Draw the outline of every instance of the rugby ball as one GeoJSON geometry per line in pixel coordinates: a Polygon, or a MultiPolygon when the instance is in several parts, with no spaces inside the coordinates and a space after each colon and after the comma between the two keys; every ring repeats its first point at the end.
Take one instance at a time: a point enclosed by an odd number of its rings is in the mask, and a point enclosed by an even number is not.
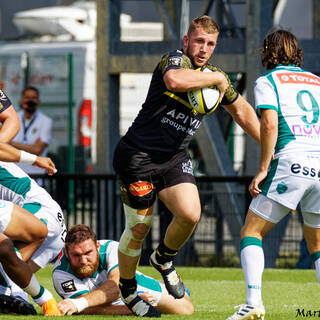
{"type": "MultiPolygon", "coordinates": [[[[189,91],[187,92],[189,103],[193,109],[202,114],[209,114],[213,112],[219,104],[220,96],[220,92],[216,86],[209,86],[211,87],[206,87],[189,91]]],[[[206,72],[213,72],[213,71],[207,68],[202,68],[204,69],[198,69],[199,71],[206,72]]]]}

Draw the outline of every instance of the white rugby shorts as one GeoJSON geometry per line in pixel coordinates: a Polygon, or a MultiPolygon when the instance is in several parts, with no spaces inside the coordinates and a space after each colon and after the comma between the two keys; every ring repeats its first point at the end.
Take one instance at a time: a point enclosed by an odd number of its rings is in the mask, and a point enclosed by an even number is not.
{"type": "Polygon", "coordinates": [[[46,223],[48,230],[48,234],[45,240],[40,247],[36,250],[31,259],[40,267],[43,268],[57,256],[64,246],[64,242],[66,234],[66,228],[61,208],[56,202],[52,201],[49,206],[45,206],[41,205],[41,207],[35,214],[36,217],[46,223]]]}
{"type": "Polygon", "coordinates": [[[320,228],[320,157],[316,156],[304,155],[290,156],[286,155],[272,161],[268,175],[261,185],[262,193],[253,199],[250,205],[250,210],[265,219],[274,223],[276,223],[288,213],[290,209],[296,209],[300,202],[305,224],[311,227],[320,228]]]}
{"type": "Polygon", "coordinates": [[[7,227],[11,219],[11,217],[13,209],[13,203],[8,201],[2,200],[0,200],[0,232],[3,233],[7,227]]]}

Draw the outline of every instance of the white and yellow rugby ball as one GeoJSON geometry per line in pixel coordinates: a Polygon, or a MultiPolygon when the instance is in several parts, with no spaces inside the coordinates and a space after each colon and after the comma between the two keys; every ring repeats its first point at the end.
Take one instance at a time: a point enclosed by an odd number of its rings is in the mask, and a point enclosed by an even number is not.
{"type": "MultiPolygon", "coordinates": [[[[198,112],[202,114],[206,114],[206,115],[211,113],[216,109],[219,104],[220,98],[220,92],[216,86],[211,86],[209,87],[208,87],[197,89],[190,91],[187,92],[189,102],[192,108],[198,112]]],[[[203,68],[205,69],[198,69],[199,71],[206,72],[213,72],[213,71],[207,68],[203,68]]]]}

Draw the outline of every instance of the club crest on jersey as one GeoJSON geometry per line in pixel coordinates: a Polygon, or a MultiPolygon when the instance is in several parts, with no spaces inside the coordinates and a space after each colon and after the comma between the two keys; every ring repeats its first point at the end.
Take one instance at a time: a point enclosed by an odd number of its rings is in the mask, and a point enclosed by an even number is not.
{"type": "Polygon", "coordinates": [[[66,281],[60,284],[65,293],[76,291],[76,288],[73,280],[70,280],[66,281]]]}
{"type": "Polygon", "coordinates": [[[178,56],[173,56],[168,58],[168,62],[167,65],[170,66],[181,66],[182,60],[182,58],[178,56]]]}
{"type": "Polygon", "coordinates": [[[153,189],[153,184],[149,182],[145,181],[137,181],[139,182],[135,182],[129,185],[129,190],[132,195],[137,196],[141,197],[146,195],[150,193],[153,189]]]}

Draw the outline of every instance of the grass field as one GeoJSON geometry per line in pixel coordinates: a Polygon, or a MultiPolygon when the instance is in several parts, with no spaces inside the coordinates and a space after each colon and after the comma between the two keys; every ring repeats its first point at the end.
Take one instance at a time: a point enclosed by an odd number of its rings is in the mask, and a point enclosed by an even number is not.
{"type": "MultiPolygon", "coordinates": [[[[185,284],[191,290],[191,297],[195,306],[195,313],[191,316],[185,316],[163,315],[162,318],[171,319],[205,319],[224,320],[234,312],[234,306],[244,302],[245,296],[245,288],[243,275],[241,269],[233,268],[200,268],[177,267],[183,279],[185,284]]],[[[263,282],[263,298],[267,313],[265,319],[270,320],[287,320],[304,318],[304,315],[297,315],[297,309],[304,309],[305,317],[317,318],[320,316],[319,293],[319,286],[314,270],[298,270],[268,269],[264,271],[263,282]],[[312,316],[306,314],[308,310],[311,310],[312,316]],[[319,311],[314,316],[313,311],[319,311]]],[[[48,265],[45,269],[38,271],[37,276],[42,285],[54,291],[51,281],[51,273],[52,267],[48,265]]],[[[128,317],[122,316],[72,316],[70,320],[75,319],[79,320],[86,319],[132,319],[132,316],[128,317]]],[[[40,319],[43,315],[35,316],[30,316],[0,315],[0,319],[40,319]]],[[[150,267],[142,267],[138,269],[148,275],[159,278],[157,272],[150,267]]],[[[36,308],[39,314],[42,312],[40,308],[36,308]]],[[[60,300],[57,295],[56,296],[57,300],[60,300]]]]}

